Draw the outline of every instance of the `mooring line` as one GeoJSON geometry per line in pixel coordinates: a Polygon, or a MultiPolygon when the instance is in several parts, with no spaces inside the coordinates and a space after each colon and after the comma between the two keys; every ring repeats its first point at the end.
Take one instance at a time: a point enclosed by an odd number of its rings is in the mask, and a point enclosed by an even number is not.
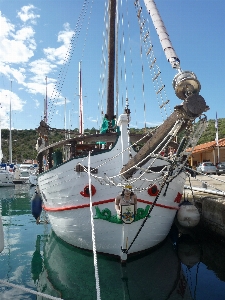
{"type": "Polygon", "coordinates": [[[22,286],[11,283],[0,279],[0,283],[4,285],[5,285],[15,288],[19,289],[23,291],[27,292],[40,296],[44,297],[48,299],[58,300],[62,300],[64,299],[52,296],[39,292],[37,292],[33,290],[26,288],[22,286]]]}
{"type": "Polygon", "coordinates": [[[88,164],[88,168],[89,186],[90,206],[91,219],[92,235],[93,250],[94,260],[95,275],[96,285],[97,296],[97,300],[101,300],[100,291],[99,276],[98,272],[97,257],[96,249],[95,236],[94,221],[93,217],[92,204],[92,197],[91,184],[91,180],[90,163],[90,154],[91,152],[89,150],[88,164]]]}

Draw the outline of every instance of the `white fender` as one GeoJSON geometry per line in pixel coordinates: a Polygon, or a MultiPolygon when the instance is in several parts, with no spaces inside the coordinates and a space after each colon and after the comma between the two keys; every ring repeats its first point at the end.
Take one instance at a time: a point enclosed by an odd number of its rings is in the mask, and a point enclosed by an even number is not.
{"type": "Polygon", "coordinates": [[[0,214],[0,252],[2,252],[4,248],[4,237],[3,226],[2,222],[1,213],[0,214]]]}
{"type": "Polygon", "coordinates": [[[199,223],[200,219],[200,214],[197,208],[192,204],[186,204],[188,205],[183,204],[185,205],[181,205],[178,211],[177,215],[177,219],[180,225],[184,227],[194,227],[199,223]]]}

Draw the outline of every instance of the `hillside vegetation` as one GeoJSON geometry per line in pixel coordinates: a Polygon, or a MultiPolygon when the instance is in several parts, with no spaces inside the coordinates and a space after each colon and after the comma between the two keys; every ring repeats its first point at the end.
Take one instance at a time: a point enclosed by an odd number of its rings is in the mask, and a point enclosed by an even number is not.
{"type": "MultiPolygon", "coordinates": [[[[15,162],[20,163],[27,159],[31,159],[36,160],[37,152],[35,148],[38,135],[36,130],[15,130],[15,129],[11,131],[12,137],[12,161],[15,162]]],[[[215,120],[209,120],[208,125],[204,133],[200,139],[198,144],[204,143],[215,140],[216,129],[215,128],[215,120]]],[[[3,162],[7,162],[9,159],[9,129],[2,129],[2,142],[3,162]]],[[[50,132],[49,141],[50,143],[65,139],[65,134],[63,130],[58,131],[50,132]]],[[[225,137],[225,118],[220,118],[222,119],[218,119],[218,127],[219,139],[220,139],[225,137]]],[[[129,130],[133,133],[144,133],[151,128],[136,129],[132,128],[129,130]]],[[[99,130],[93,129],[85,129],[85,133],[95,133],[99,130]]],[[[70,132],[72,138],[73,134],[78,132],[77,128],[70,132]]]]}

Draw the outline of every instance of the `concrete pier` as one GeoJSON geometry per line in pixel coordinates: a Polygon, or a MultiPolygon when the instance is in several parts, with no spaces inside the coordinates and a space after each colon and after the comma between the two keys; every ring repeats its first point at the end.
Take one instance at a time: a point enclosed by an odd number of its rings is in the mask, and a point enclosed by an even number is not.
{"type": "Polygon", "coordinates": [[[200,226],[214,234],[225,239],[225,179],[225,175],[217,176],[219,175],[211,175],[212,178],[202,175],[197,175],[196,179],[192,177],[186,181],[184,192],[185,199],[191,201],[189,202],[194,202],[195,206],[199,209],[201,216],[200,224],[197,226],[200,226]],[[215,181],[216,178],[220,181],[215,181]],[[191,187],[193,188],[191,191],[191,187]]]}

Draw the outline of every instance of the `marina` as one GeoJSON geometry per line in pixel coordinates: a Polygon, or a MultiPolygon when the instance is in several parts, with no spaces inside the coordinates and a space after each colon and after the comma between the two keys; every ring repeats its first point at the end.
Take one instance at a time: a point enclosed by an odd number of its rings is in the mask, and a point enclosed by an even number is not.
{"type": "MultiPolygon", "coordinates": [[[[42,223],[37,225],[31,213],[31,198],[35,190],[27,185],[17,185],[13,188],[1,188],[0,202],[5,240],[4,250],[0,254],[0,299],[13,299],[17,300],[28,299],[36,299],[40,300],[51,299],[84,299],[88,300],[97,299],[96,283],[94,263],[94,257],[92,251],[83,250],[69,245],[56,237],[49,224],[44,223],[46,217],[44,212],[41,217],[42,223]],[[43,293],[55,298],[46,298],[43,293]],[[14,284],[14,286],[7,286],[7,283],[14,284]]],[[[97,254],[97,261],[99,280],[99,292],[102,299],[124,299],[129,300],[166,299],[175,300],[180,299],[201,300],[214,299],[223,300],[225,293],[225,259],[222,254],[225,250],[225,243],[221,240],[214,240],[213,235],[209,238],[208,234],[196,233],[190,233],[187,229],[177,236],[177,230],[174,226],[169,236],[162,245],[140,257],[129,259],[125,267],[118,260],[105,255],[97,254]]]]}
{"type": "MultiPolygon", "coordinates": [[[[10,83],[10,92],[3,83],[0,118],[0,299],[73,300],[195,300],[208,299],[225,300],[225,187],[225,147],[222,129],[219,137],[217,113],[215,123],[209,122],[208,117],[214,103],[210,98],[210,92],[214,87],[202,81],[204,59],[199,49],[193,51],[188,59],[190,40],[190,18],[175,26],[174,7],[164,7],[160,1],[148,0],[135,0],[131,5],[130,1],[107,0],[103,3],[85,0],[61,8],[58,20],[51,20],[56,14],[47,14],[47,8],[51,10],[50,2],[40,9],[32,4],[20,7],[15,20],[21,22],[12,26],[9,20],[0,12],[0,20],[8,30],[4,36],[15,41],[23,35],[27,50],[20,72],[23,76],[16,75],[9,59],[5,58],[6,69],[3,80],[15,77],[10,83]],[[12,107],[22,112],[29,98],[34,103],[25,120],[35,128],[19,133],[17,129],[19,120],[16,115],[17,128],[13,122],[12,107]],[[35,27],[41,15],[46,30],[36,35],[35,27]],[[59,47],[52,48],[56,34],[51,28],[53,22],[57,27],[59,47]],[[178,49],[185,49],[178,56],[173,45],[178,49]],[[45,48],[41,46],[43,40],[49,44],[45,48]],[[44,101],[41,106],[38,97],[38,93],[44,101]],[[10,105],[21,100],[21,106],[10,105]],[[172,33],[171,37],[166,28],[167,23],[172,33]],[[166,73],[166,84],[162,78],[166,73]]],[[[188,5],[193,18],[192,6],[188,5]]]]}

